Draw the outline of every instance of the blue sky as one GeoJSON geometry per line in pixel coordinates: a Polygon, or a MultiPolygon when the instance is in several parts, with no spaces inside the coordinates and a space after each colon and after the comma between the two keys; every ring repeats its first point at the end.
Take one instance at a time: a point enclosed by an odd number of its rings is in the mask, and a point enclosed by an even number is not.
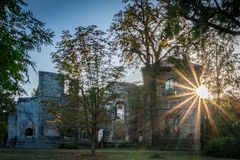
{"type": "MultiPolygon", "coordinates": [[[[53,46],[42,46],[41,52],[34,51],[30,51],[29,53],[32,59],[36,64],[36,71],[45,71],[56,72],[54,65],[51,61],[50,53],[56,51],[55,46],[57,42],[61,40],[60,37],[63,30],[69,30],[73,33],[75,28],[79,26],[88,26],[93,24],[98,26],[99,29],[106,31],[109,27],[112,21],[114,14],[118,13],[124,6],[121,0],[24,0],[29,5],[25,8],[32,11],[35,17],[45,23],[46,23],[46,28],[48,28],[55,32],[55,36],[53,39],[53,46]]],[[[30,68],[30,83],[23,86],[29,95],[26,96],[30,96],[33,88],[37,88],[38,82],[38,75],[30,68]]],[[[133,70],[128,70],[125,80],[131,82],[141,80],[141,74],[139,70],[133,73],[133,70]]]]}

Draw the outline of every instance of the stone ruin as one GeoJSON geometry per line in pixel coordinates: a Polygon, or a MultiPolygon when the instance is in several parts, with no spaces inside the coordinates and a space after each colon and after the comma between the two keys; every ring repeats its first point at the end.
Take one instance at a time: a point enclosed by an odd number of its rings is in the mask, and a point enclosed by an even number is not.
{"type": "MultiPolygon", "coordinates": [[[[191,113],[186,121],[182,125],[180,129],[176,132],[178,124],[180,123],[180,117],[183,117],[188,108],[190,103],[184,104],[181,110],[164,120],[155,121],[155,136],[153,137],[150,132],[150,119],[148,114],[146,112],[146,118],[138,117],[138,115],[130,115],[129,108],[127,85],[130,83],[118,83],[115,87],[116,92],[122,92],[124,96],[120,97],[106,105],[107,108],[115,111],[113,116],[117,117],[110,123],[105,125],[99,130],[98,139],[105,135],[105,141],[112,144],[121,143],[133,143],[133,141],[129,135],[129,131],[131,127],[138,131],[134,132],[138,137],[138,142],[134,141],[134,143],[143,143],[150,144],[152,139],[152,138],[156,141],[158,148],[169,149],[183,149],[198,150],[200,147],[200,135],[197,135],[196,130],[199,130],[196,125],[196,107],[191,113]],[[134,117],[139,119],[140,126],[130,126],[130,121],[129,117],[134,117]],[[169,135],[175,135],[173,137],[169,135]]],[[[61,103],[65,102],[64,93],[64,84],[59,79],[58,74],[54,73],[39,71],[39,83],[36,96],[18,99],[16,109],[16,113],[8,117],[8,146],[25,147],[51,147],[58,146],[64,138],[60,136],[60,134],[57,128],[54,124],[50,125],[46,125],[46,122],[52,115],[45,111],[42,102],[44,100],[54,100],[61,103]]],[[[163,98],[169,95],[174,95],[187,92],[185,89],[176,89],[173,84],[177,82],[178,83],[185,85],[186,83],[183,78],[173,72],[174,65],[168,64],[163,64],[157,77],[159,83],[157,83],[157,99],[159,100],[157,103],[159,107],[154,111],[154,116],[159,117],[176,105],[185,100],[181,97],[172,99],[163,98]]],[[[84,131],[79,130],[78,141],[88,138],[84,135],[84,131]]],[[[187,77],[189,80],[193,80],[192,74],[188,74],[187,77]]],[[[194,67],[199,71],[199,66],[195,65],[194,67]]]]}
{"type": "MultiPolygon", "coordinates": [[[[49,72],[39,71],[39,83],[38,87],[36,91],[36,95],[32,97],[22,98],[18,98],[16,109],[16,113],[8,117],[8,146],[25,147],[51,147],[59,145],[63,140],[64,137],[61,137],[56,125],[47,123],[48,121],[53,115],[47,112],[44,108],[42,101],[45,100],[53,100],[61,103],[65,103],[64,92],[64,85],[59,78],[58,74],[49,72]]],[[[123,121],[124,128],[123,130],[125,136],[120,138],[117,141],[115,138],[113,128],[114,130],[114,125],[108,124],[104,128],[107,126],[108,132],[108,137],[104,138],[110,143],[119,141],[120,142],[127,141],[127,130],[125,129],[125,125],[126,121],[123,121]]],[[[127,106],[127,102],[124,98],[119,98],[114,101],[110,102],[107,107],[111,110],[111,106],[117,106],[121,103],[124,107],[122,110],[121,116],[125,116],[127,106]]],[[[84,131],[79,131],[79,140],[88,138],[84,135],[84,131]]]]}
{"type": "Polygon", "coordinates": [[[45,99],[53,99],[59,101],[61,101],[62,96],[64,92],[64,87],[60,83],[58,79],[58,74],[48,72],[44,72],[40,71],[39,74],[39,85],[36,92],[38,93],[37,96],[24,98],[19,98],[17,102],[16,111],[14,115],[9,116],[8,121],[8,141],[9,145],[15,145],[18,147],[24,146],[28,144],[35,145],[42,145],[48,142],[56,141],[59,135],[57,129],[53,127],[48,127],[44,126],[45,117],[47,117],[49,113],[44,112],[43,105],[41,101],[45,99]]]}

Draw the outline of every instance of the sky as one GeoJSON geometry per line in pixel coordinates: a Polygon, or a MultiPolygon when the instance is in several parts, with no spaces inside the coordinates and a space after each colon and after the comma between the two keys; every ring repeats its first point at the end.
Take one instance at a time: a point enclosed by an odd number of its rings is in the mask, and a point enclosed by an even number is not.
{"type": "MultiPolygon", "coordinates": [[[[35,17],[46,24],[46,28],[48,28],[55,32],[55,35],[53,39],[53,45],[47,46],[42,46],[40,53],[34,50],[29,52],[31,59],[35,62],[37,71],[42,71],[57,72],[55,65],[51,62],[51,58],[50,53],[56,51],[55,47],[57,42],[61,41],[61,34],[63,30],[68,30],[73,34],[75,28],[81,26],[86,27],[93,24],[98,26],[98,29],[105,31],[109,28],[112,21],[114,15],[124,8],[122,0],[24,0],[28,5],[24,8],[32,11],[35,17]]],[[[30,67],[29,71],[30,77],[30,83],[24,85],[23,88],[26,90],[27,94],[22,96],[31,96],[32,90],[38,86],[38,75],[30,67]]],[[[127,70],[126,78],[123,80],[130,82],[141,81],[141,73],[138,69],[137,71],[133,70],[127,70]]]]}

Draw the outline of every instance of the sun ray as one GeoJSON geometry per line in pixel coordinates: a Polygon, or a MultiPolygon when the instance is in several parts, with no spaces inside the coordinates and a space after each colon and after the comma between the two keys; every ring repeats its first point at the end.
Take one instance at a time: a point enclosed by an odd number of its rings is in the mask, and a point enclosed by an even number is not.
{"type": "Polygon", "coordinates": [[[179,98],[189,96],[195,94],[195,92],[187,92],[189,93],[185,93],[174,95],[164,97],[164,98],[169,99],[179,98]]]}
{"type": "Polygon", "coordinates": [[[195,89],[197,89],[197,86],[195,85],[185,76],[176,68],[174,68],[175,73],[176,73],[187,82],[189,83],[187,84],[189,84],[195,89]]]}
{"type": "Polygon", "coordinates": [[[189,115],[192,111],[195,103],[198,98],[197,95],[194,100],[193,100],[191,104],[188,108],[186,112],[182,118],[181,119],[179,123],[177,129],[178,127],[178,131],[183,125],[183,124],[189,116],[189,115]]]}
{"type": "Polygon", "coordinates": [[[183,85],[179,84],[175,84],[175,86],[181,88],[186,89],[191,91],[196,92],[196,90],[197,89],[193,88],[183,85]]]}
{"type": "MultiPolygon", "coordinates": [[[[169,140],[175,136],[180,132],[178,132],[184,125],[184,124],[189,118],[191,114],[194,114],[195,118],[194,122],[192,122],[195,126],[193,130],[194,134],[194,140],[195,144],[199,144],[201,132],[201,126],[202,120],[201,122],[202,114],[206,112],[206,116],[213,134],[217,136],[219,136],[219,131],[216,124],[215,120],[208,105],[205,100],[210,98],[210,95],[207,88],[202,84],[198,75],[198,71],[195,70],[195,66],[193,64],[189,64],[190,71],[191,77],[186,76],[182,71],[176,68],[173,69],[176,74],[180,78],[184,80],[184,83],[178,84],[180,83],[174,83],[175,87],[181,88],[187,92],[184,92],[176,95],[172,95],[166,96],[162,99],[168,100],[176,98],[185,98],[182,100],[177,104],[164,112],[162,115],[157,118],[158,122],[166,118],[177,111],[180,111],[181,117],[179,120],[180,121],[175,128],[176,132],[173,133],[169,135],[170,139],[169,140]],[[189,107],[185,109],[185,107],[189,107]]],[[[215,104],[214,104],[223,115],[229,119],[233,120],[233,117],[226,111],[222,109],[219,105],[215,104]]],[[[161,82],[164,83],[166,82],[161,82]]]]}
{"type": "Polygon", "coordinates": [[[194,78],[198,88],[200,85],[200,84],[198,80],[196,72],[192,64],[190,62],[189,65],[194,78]]]}
{"type": "Polygon", "coordinates": [[[210,101],[211,104],[214,104],[212,105],[216,107],[218,111],[220,111],[223,116],[223,117],[226,121],[228,119],[232,121],[238,121],[238,120],[225,110],[219,105],[215,102],[214,101],[210,101]]]}
{"type": "Polygon", "coordinates": [[[199,141],[200,137],[200,131],[201,125],[200,127],[201,119],[201,98],[198,98],[197,114],[196,118],[195,131],[195,143],[197,143],[199,141]]]}
{"type": "Polygon", "coordinates": [[[195,97],[197,96],[195,95],[194,95],[190,97],[180,103],[173,107],[163,114],[160,118],[163,119],[161,118],[166,118],[166,117],[180,108],[182,108],[180,107],[187,103],[195,97]]]}
{"type": "Polygon", "coordinates": [[[197,99],[200,99],[196,96],[194,96],[195,98],[194,99],[188,108],[186,112],[183,117],[179,123],[176,128],[176,131],[168,136],[168,140],[171,141],[174,137],[175,136],[178,134],[180,129],[182,128],[183,124],[188,117],[189,115],[192,111],[195,103],[197,99]]]}
{"type": "Polygon", "coordinates": [[[210,126],[212,130],[215,135],[219,135],[219,133],[215,123],[211,114],[211,112],[210,112],[205,100],[203,98],[203,105],[205,110],[207,114],[208,119],[210,124],[210,126]]]}

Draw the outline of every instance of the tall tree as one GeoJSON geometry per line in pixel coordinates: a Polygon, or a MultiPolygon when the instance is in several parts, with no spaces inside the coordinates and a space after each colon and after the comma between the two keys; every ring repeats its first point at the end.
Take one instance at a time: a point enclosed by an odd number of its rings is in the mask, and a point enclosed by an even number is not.
{"type": "Polygon", "coordinates": [[[48,127],[54,126],[59,132],[62,137],[78,137],[79,131],[81,127],[81,121],[82,123],[81,117],[81,113],[79,110],[79,102],[80,98],[75,96],[73,97],[69,95],[65,95],[65,100],[66,98],[67,102],[61,101],[61,102],[51,99],[53,100],[43,100],[42,102],[44,105],[44,111],[48,113],[45,117],[46,121],[44,125],[48,127]]]}
{"type": "Polygon", "coordinates": [[[28,82],[28,66],[34,66],[34,64],[31,60],[29,54],[28,56],[28,51],[34,49],[40,49],[41,44],[47,45],[51,44],[52,40],[53,34],[49,29],[45,29],[45,24],[38,20],[34,17],[31,11],[26,11],[21,8],[22,5],[27,5],[21,0],[2,0],[0,3],[0,52],[1,56],[0,63],[1,66],[0,71],[0,99],[1,101],[0,106],[0,110],[8,110],[13,103],[13,96],[25,92],[21,86],[22,83],[28,82]]]}
{"type": "MultiPolygon", "coordinates": [[[[21,84],[27,83],[29,81],[28,76],[28,67],[30,66],[34,67],[34,63],[32,62],[28,53],[29,50],[37,49],[39,50],[41,45],[47,45],[51,44],[52,40],[53,34],[49,29],[45,29],[45,24],[34,17],[31,11],[22,10],[21,6],[27,4],[20,0],[1,0],[0,3],[0,56],[1,54],[0,63],[1,67],[0,68],[0,114],[7,118],[6,114],[10,112],[14,111],[15,107],[14,96],[25,92],[21,86],[21,84]]],[[[0,133],[6,133],[6,126],[0,125],[0,130],[1,128],[5,131],[0,133]]],[[[1,124],[5,124],[6,119],[1,119],[1,124]]],[[[5,140],[6,142],[6,135],[5,140]]]]}
{"type": "Polygon", "coordinates": [[[148,107],[150,120],[151,122],[150,126],[150,130],[152,135],[152,147],[154,147],[154,131],[155,126],[154,121],[154,117],[156,102],[156,82],[155,77],[158,73],[161,62],[168,57],[173,55],[177,52],[178,48],[176,44],[176,35],[181,33],[181,31],[184,27],[184,22],[180,21],[176,22],[174,18],[168,19],[164,3],[157,3],[156,1],[146,0],[124,0],[125,8],[117,14],[114,17],[110,30],[113,36],[116,43],[122,51],[121,56],[122,61],[126,63],[131,67],[137,67],[143,64],[144,66],[143,71],[142,69],[143,75],[144,85],[147,91],[148,107]]]}
{"type": "Polygon", "coordinates": [[[196,61],[202,65],[202,80],[207,86],[211,93],[217,100],[218,104],[220,103],[220,98],[228,96],[235,97],[240,97],[239,90],[240,85],[239,76],[240,54],[235,52],[235,47],[237,44],[235,38],[230,35],[220,36],[214,31],[210,31],[212,32],[205,33],[206,38],[203,43],[204,48],[202,48],[197,52],[196,61]]]}
{"type": "Polygon", "coordinates": [[[81,27],[76,28],[76,32],[74,36],[70,35],[69,31],[63,32],[62,39],[57,45],[57,52],[52,53],[52,57],[53,61],[57,66],[58,72],[64,75],[65,79],[70,82],[74,81],[74,87],[70,90],[74,89],[75,93],[79,98],[79,102],[78,106],[82,116],[81,118],[83,123],[81,124],[86,130],[91,142],[91,149],[93,154],[95,153],[96,137],[97,132],[101,124],[105,122],[107,117],[106,114],[106,109],[105,105],[114,98],[115,98],[115,94],[111,94],[110,86],[110,82],[118,80],[123,76],[123,68],[113,66],[112,61],[112,57],[113,51],[108,48],[109,44],[110,44],[103,31],[97,30],[96,26],[93,25],[85,28],[81,27]]]}
{"type": "MultiPolygon", "coordinates": [[[[235,48],[237,44],[235,36],[230,34],[219,34],[219,32],[223,33],[227,33],[235,28],[227,25],[232,23],[233,18],[231,18],[230,13],[225,13],[217,11],[216,5],[224,5],[221,7],[229,7],[224,9],[224,12],[233,12],[233,7],[236,13],[238,7],[237,1],[214,1],[216,0],[210,1],[199,0],[195,1],[185,1],[177,0],[173,1],[165,0],[161,0],[168,4],[167,11],[167,15],[170,17],[178,17],[176,18],[185,17],[187,20],[187,32],[183,32],[186,33],[178,36],[177,40],[178,46],[188,46],[182,48],[181,53],[186,55],[193,61],[201,64],[203,73],[203,80],[212,92],[216,97],[220,97],[223,92],[228,92],[228,94],[235,92],[235,97],[237,93],[235,88],[239,85],[237,71],[238,73],[239,59],[239,53],[235,53],[235,48]],[[222,30],[209,25],[207,21],[212,21],[209,23],[215,23],[220,26],[227,28],[228,31],[222,30]],[[197,21],[192,21],[192,18],[197,18],[197,21]]],[[[236,29],[238,29],[235,25],[236,29]]]]}

